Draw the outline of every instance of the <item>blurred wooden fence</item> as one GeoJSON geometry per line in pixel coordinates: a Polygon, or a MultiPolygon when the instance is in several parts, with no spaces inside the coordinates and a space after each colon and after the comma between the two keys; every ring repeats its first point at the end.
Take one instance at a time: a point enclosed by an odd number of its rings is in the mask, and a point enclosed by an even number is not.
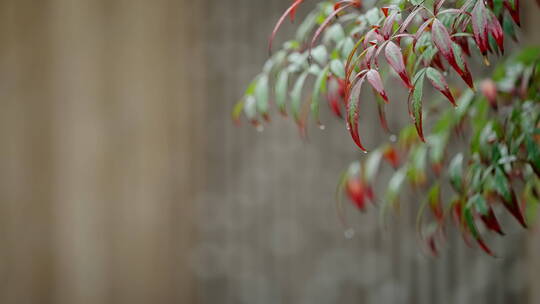
{"type": "MultiPolygon", "coordinates": [[[[101,303],[438,303],[539,303],[536,285],[540,271],[538,233],[529,235],[532,241],[522,242],[527,234],[517,230],[494,247],[505,259],[493,260],[465,247],[453,235],[450,248],[437,261],[418,254],[411,214],[402,214],[386,231],[379,228],[375,214],[360,215],[350,209],[350,218],[358,232],[353,240],[344,239],[333,208],[333,189],[340,170],[357,156],[343,127],[326,116],[326,131],[311,130],[309,144],[300,141],[291,122],[280,119],[259,135],[251,127],[234,128],[229,119],[230,108],[266,57],[265,45],[270,27],[289,0],[229,0],[225,1],[145,0],[4,0],[0,2],[0,268],[0,303],[96,304],[101,303]]],[[[362,122],[368,144],[377,142],[380,135],[371,117],[362,122]]],[[[394,129],[407,122],[401,110],[390,113],[394,129]]],[[[539,23],[532,18],[538,11],[526,11],[526,21],[539,23]]],[[[537,40],[538,32],[533,30],[527,36],[537,40]]]]}

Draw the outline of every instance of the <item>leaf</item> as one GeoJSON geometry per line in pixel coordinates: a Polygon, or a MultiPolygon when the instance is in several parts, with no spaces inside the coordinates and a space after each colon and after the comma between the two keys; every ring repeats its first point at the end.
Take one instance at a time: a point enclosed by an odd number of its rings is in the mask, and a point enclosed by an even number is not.
{"type": "Polygon", "coordinates": [[[326,63],[328,59],[328,53],[325,46],[324,45],[320,45],[318,46],[312,50],[312,57],[318,64],[322,65],[326,64],[326,63]]]}
{"type": "Polygon", "coordinates": [[[360,96],[361,90],[365,77],[363,76],[355,83],[348,101],[347,104],[347,126],[352,137],[357,146],[363,151],[367,151],[363,146],[360,139],[358,129],[359,110],[360,96]]]}
{"type": "Polygon", "coordinates": [[[329,69],[329,67],[327,67],[322,70],[321,71],[316,80],[314,86],[313,90],[311,107],[312,113],[314,118],[317,123],[320,123],[319,114],[319,110],[320,96],[326,92],[326,85],[329,69]]]}
{"type": "Polygon", "coordinates": [[[419,6],[418,6],[413,9],[413,10],[407,17],[403,22],[400,27],[399,33],[404,33],[412,22],[418,13],[422,10],[423,10],[423,7],[419,6]]]}
{"type": "Polygon", "coordinates": [[[264,116],[267,117],[268,113],[269,86],[268,77],[268,76],[264,74],[259,77],[259,78],[256,85],[254,94],[255,98],[257,101],[257,111],[264,116]]]}
{"type": "Polygon", "coordinates": [[[488,28],[490,32],[495,40],[497,44],[497,45],[501,51],[501,53],[504,53],[504,36],[502,27],[495,15],[490,11],[488,10],[487,14],[488,13],[489,15],[491,20],[488,24],[488,28]]]}
{"type": "Polygon", "coordinates": [[[293,88],[290,94],[291,94],[291,107],[293,116],[297,122],[300,122],[300,119],[299,114],[302,101],[301,98],[302,90],[306,79],[309,73],[305,72],[304,73],[300,75],[297,79],[293,88]]]}
{"type": "Polygon", "coordinates": [[[385,56],[389,64],[392,68],[400,77],[407,88],[412,89],[413,87],[411,83],[405,67],[403,56],[401,49],[395,43],[390,41],[387,45],[385,49],[385,56]]]}
{"type": "Polygon", "coordinates": [[[428,67],[426,71],[426,75],[427,77],[435,88],[436,89],[441,92],[444,96],[446,96],[453,106],[457,106],[455,100],[448,87],[446,80],[442,74],[437,70],[431,67],[428,67]]]}
{"type": "Polygon", "coordinates": [[[459,193],[463,193],[464,191],[463,178],[463,153],[459,153],[454,156],[448,168],[450,182],[455,191],[459,193]]]}
{"type": "Polygon", "coordinates": [[[500,194],[503,199],[504,205],[509,212],[522,226],[522,227],[527,228],[527,225],[520,206],[518,202],[515,194],[510,184],[506,175],[500,167],[496,167],[495,172],[494,182],[495,190],[500,194]]]}
{"type": "Polygon", "coordinates": [[[330,62],[330,71],[337,77],[341,79],[344,79],[345,77],[345,68],[342,61],[338,59],[335,59],[330,62]]]}
{"type": "Polygon", "coordinates": [[[382,159],[382,153],[380,149],[376,149],[370,153],[369,154],[367,159],[365,163],[365,170],[364,172],[366,181],[369,182],[373,181],[375,179],[375,175],[377,174],[381,159],[382,159]]]}
{"type": "Polygon", "coordinates": [[[465,208],[464,213],[465,222],[466,222],[468,228],[480,247],[484,252],[491,256],[495,256],[493,252],[491,250],[485,243],[477,229],[476,225],[474,221],[474,217],[470,208],[465,208]]]}
{"type": "Polygon", "coordinates": [[[384,100],[387,104],[389,101],[383,86],[382,80],[378,71],[373,69],[371,69],[366,73],[366,77],[368,81],[374,89],[384,100]]]}
{"type": "Polygon", "coordinates": [[[433,18],[431,18],[427,20],[419,27],[414,35],[413,43],[413,47],[416,47],[416,45],[429,25],[431,25],[433,21],[433,18]]]}
{"type": "Polygon", "coordinates": [[[235,124],[238,125],[240,124],[240,117],[242,110],[244,107],[244,100],[240,100],[240,101],[236,103],[231,114],[232,119],[235,124]]]}
{"type": "MultiPolygon", "coordinates": [[[[432,38],[433,42],[439,51],[446,60],[454,67],[458,66],[457,65],[454,53],[452,47],[453,43],[448,32],[446,28],[438,19],[434,19],[432,27],[432,38]]],[[[460,69],[458,73],[462,70],[460,69]]]]}
{"type": "Polygon", "coordinates": [[[468,66],[466,62],[463,54],[462,49],[458,44],[454,43],[453,42],[452,47],[453,51],[455,55],[454,59],[455,57],[454,65],[451,64],[452,66],[469,87],[474,90],[474,85],[471,73],[470,72],[468,66]]]}
{"type": "Polygon", "coordinates": [[[291,15],[291,20],[295,19],[294,18],[294,14],[297,8],[304,0],[297,0],[292,3],[292,4],[283,14],[279,19],[274,28],[271,35],[269,40],[269,44],[268,49],[270,54],[272,51],[272,44],[275,37],[279,29],[283,23],[287,16],[291,15]]]}
{"type": "Polygon", "coordinates": [[[256,104],[257,102],[254,96],[250,95],[249,95],[245,97],[244,108],[244,112],[249,121],[253,121],[252,122],[256,120],[257,112],[257,106],[256,104]]]}
{"type": "Polygon", "coordinates": [[[519,9],[520,8],[519,4],[519,0],[504,0],[504,5],[510,13],[511,16],[515,23],[519,26],[521,26],[520,18],[520,14],[519,9]]]}
{"type": "Polygon", "coordinates": [[[385,19],[385,23],[384,21],[381,31],[382,31],[382,34],[385,40],[389,40],[391,33],[392,35],[392,31],[394,24],[396,21],[399,11],[395,10],[385,19]]]}
{"type": "Polygon", "coordinates": [[[409,96],[410,102],[412,108],[412,112],[416,129],[419,136],[422,141],[425,142],[423,131],[422,122],[422,103],[423,87],[425,72],[419,72],[419,76],[414,82],[414,88],[411,92],[409,96]]]}
{"type": "Polygon", "coordinates": [[[386,211],[387,207],[395,204],[401,193],[401,189],[407,175],[407,167],[402,167],[400,170],[396,171],[388,183],[388,187],[385,196],[385,200],[386,202],[382,209],[382,217],[386,211]]]}
{"type": "Polygon", "coordinates": [[[472,13],[471,23],[472,23],[473,32],[477,45],[484,57],[486,55],[489,47],[488,44],[488,18],[489,16],[487,10],[484,5],[484,1],[477,1],[472,13]]]}
{"type": "Polygon", "coordinates": [[[437,16],[438,12],[442,6],[444,4],[445,0],[435,0],[433,5],[434,7],[434,9],[433,12],[435,16],[436,14],[437,16]]]}
{"type": "Polygon", "coordinates": [[[276,106],[277,104],[279,110],[282,114],[286,114],[286,103],[288,87],[288,82],[289,74],[287,70],[282,70],[278,75],[275,86],[275,90],[276,106]]]}

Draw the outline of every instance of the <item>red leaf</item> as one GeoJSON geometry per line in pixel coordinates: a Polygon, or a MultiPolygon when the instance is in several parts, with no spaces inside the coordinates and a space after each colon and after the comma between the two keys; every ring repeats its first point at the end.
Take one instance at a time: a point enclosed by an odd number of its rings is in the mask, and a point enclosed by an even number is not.
{"type": "Polygon", "coordinates": [[[471,18],[474,37],[479,48],[482,54],[486,56],[489,47],[488,28],[488,13],[483,1],[477,1],[477,2],[472,12],[472,18],[471,18]]]}
{"type": "Polygon", "coordinates": [[[399,156],[395,148],[391,146],[389,146],[384,150],[383,155],[384,159],[390,163],[394,169],[397,169],[399,166],[399,156]]]}
{"type": "Polygon", "coordinates": [[[505,235],[501,228],[499,221],[498,221],[492,208],[489,208],[489,212],[485,215],[481,215],[481,218],[487,228],[501,235],[505,235]]]}
{"type": "Polygon", "coordinates": [[[432,39],[436,46],[439,51],[448,62],[467,84],[469,87],[474,88],[472,77],[470,73],[461,49],[458,45],[453,43],[447,30],[445,26],[438,20],[434,18],[432,29],[432,39]]]}
{"type": "MultiPolygon", "coordinates": [[[[439,51],[443,56],[453,67],[457,67],[457,63],[455,57],[452,47],[452,41],[448,32],[446,28],[438,19],[434,19],[432,27],[432,39],[435,45],[439,51]]],[[[459,71],[461,69],[458,67],[459,71]]]]}
{"type": "Polygon", "coordinates": [[[377,26],[366,33],[363,43],[364,48],[368,48],[371,44],[372,45],[385,41],[384,40],[383,36],[379,33],[379,30],[377,26]]]}
{"type": "Polygon", "coordinates": [[[505,208],[509,211],[516,220],[520,223],[523,228],[527,228],[528,226],[523,215],[521,208],[517,200],[515,192],[514,193],[513,189],[511,194],[512,198],[510,201],[503,200],[505,208]]]}
{"type": "Polygon", "coordinates": [[[491,19],[488,25],[489,30],[496,42],[498,46],[502,53],[504,53],[504,36],[502,27],[495,15],[490,11],[489,12],[491,19]]]}
{"type": "Polygon", "coordinates": [[[453,39],[462,49],[465,54],[470,57],[471,56],[468,37],[458,36],[454,36],[453,39]]]}
{"type": "Polygon", "coordinates": [[[352,177],[348,179],[346,186],[346,193],[349,198],[361,211],[365,211],[366,193],[366,188],[362,180],[358,177],[352,177]]]}
{"type": "Polygon", "coordinates": [[[269,46],[268,48],[270,54],[272,50],[272,44],[277,32],[283,23],[285,19],[288,15],[290,15],[292,20],[294,19],[294,15],[297,8],[304,0],[295,0],[292,4],[284,13],[279,19],[274,28],[271,34],[269,41],[269,46]]]}
{"type": "Polygon", "coordinates": [[[406,71],[402,52],[400,48],[394,43],[390,41],[385,49],[385,56],[389,64],[392,68],[400,77],[407,88],[412,89],[413,87],[411,83],[410,79],[406,71]]]}
{"type": "Polygon", "coordinates": [[[510,13],[511,16],[515,23],[519,26],[521,26],[520,17],[520,9],[519,0],[514,0],[515,7],[512,7],[512,6],[509,1],[510,0],[504,0],[504,5],[510,13]]]}
{"type": "Polygon", "coordinates": [[[367,79],[368,81],[374,89],[384,100],[387,104],[389,102],[388,98],[384,89],[382,80],[378,71],[373,69],[370,69],[366,74],[367,79]]]}

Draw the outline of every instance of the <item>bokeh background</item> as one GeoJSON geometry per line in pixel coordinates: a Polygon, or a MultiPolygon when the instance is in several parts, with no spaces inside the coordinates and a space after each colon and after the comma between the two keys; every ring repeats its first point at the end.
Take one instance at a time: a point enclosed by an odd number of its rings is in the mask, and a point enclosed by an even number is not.
{"type": "MultiPolygon", "coordinates": [[[[255,304],[272,303],[438,303],[540,303],[540,233],[536,227],[524,233],[510,220],[505,222],[509,236],[501,240],[489,240],[501,258],[493,259],[465,246],[454,233],[450,235],[449,245],[436,260],[424,255],[414,236],[414,213],[420,197],[404,191],[401,211],[385,226],[380,225],[375,208],[363,216],[350,207],[347,213],[356,230],[355,238],[346,239],[335,212],[333,194],[339,173],[350,161],[361,158],[341,124],[326,116],[327,130],[310,129],[309,141],[301,141],[292,122],[278,118],[260,134],[251,127],[235,128],[230,120],[230,109],[266,59],[266,42],[273,23],[291,0],[44,0],[1,0],[0,13],[0,303],[12,304],[243,303],[255,304]]],[[[538,10],[531,1],[523,1],[525,25],[521,37],[525,45],[540,43],[538,10]]],[[[374,119],[368,117],[361,123],[368,146],[385,139],[374,119]]],[[[394,130],[409,122],[399,105],[389,114],[394,130]]],[[[280,34],[280,40],[295,29],[288,24],[280,34]]]]}

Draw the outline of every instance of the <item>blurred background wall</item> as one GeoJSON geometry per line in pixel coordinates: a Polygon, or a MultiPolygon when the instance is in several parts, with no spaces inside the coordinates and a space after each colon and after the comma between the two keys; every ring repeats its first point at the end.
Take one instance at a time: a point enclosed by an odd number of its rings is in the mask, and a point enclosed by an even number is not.
{"type": "MultiPolygon", "coordinates": [[[[423,256],[415,240],[413,209],[406,207],[386,228],[379,225],[375,210],[364,216],[349,208],[348,212],[357,232],[354,238],[346,241],[334,211],[333,190],[341,169],[358,156],[342,126],[326,116],[327,130],[310,129],[309,142],[301,141],[292,122],[278,118],[260,134],[250,127],[235,128],[229,118],[230,108],[266,58],[266,41],[272,25],[289,0],[198,0],[52,0],[48,1],[2,0],[0,4],[0,237],[0,303],[57,303],[61,304],[142,303],[540,303],[540,298],[534,286],[539,278],[540,232],[523,233],[509,220],[509,236],[492,244],[503,259],[491,259],[463,245],[456,235],[450,235],[449,246],[437,260],[423,256]]],[[[539,43],[537,9],[525,10],[525,44],[539,43]]],[[[368,118],[362,122],[368,145],[381,141],[376,122],[368,118]]],[[[409,122],[398,108],[389,114],[394,130],[409,122]]],[[[415,194],[405,194],[415,206],[415,194]]],[[[294,30],[290,25],[281,35],[294,30]]]]}

